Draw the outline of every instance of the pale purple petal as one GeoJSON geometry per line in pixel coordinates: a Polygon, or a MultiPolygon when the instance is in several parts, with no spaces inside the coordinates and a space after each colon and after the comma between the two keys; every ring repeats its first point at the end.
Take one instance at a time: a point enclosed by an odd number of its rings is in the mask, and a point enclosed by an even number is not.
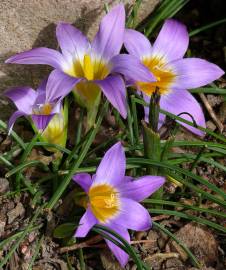
{"type": "Polygon", "coordinates": [[[58,99],[62,99],[71,92],[71,91],[76,84],[80,81],[81,81],[81,78],[78,78],[72,77],[66,74],[59,70],[56,70],[52,71],[48,79],[47,85],[46,88],[46,101],[51,103],[57,100],[58,99]]]}
{"type": "Polygon", "coordinates": [[[170,65],[173,68],[176,75],[176,79],[172,87],[182,89],[189,89],[203,86],[210,83],[219,78],[224,74],[224,72],[221,68],[214,64],[202,59],[196,58],[186,58],[184,59],[178,60],[170,63],[170,65]]]}
{"type": "Polygon", "coordinates": [[[88,39],[84,36],[82,32],[70,24],[62,22],[61,22],[57,24],[56,33],[57,39],[63,54],[69,61],[71,60],[78,59],[83,60],[84,55],[89,52],[90,46],[88,39]]]}
{"type": "Polygon", "coordinates": [[[131,199],[127,198],[120,198],[120,212],[117,217],[113,220],[113,222],[126,228],[131,229],[137,231],[142,231],[150,229],[152,222],[151,223],[151,218],[148,211],[139,203],[131,199]]]}
{"type": "Polygon", "coordinates": [[[167,62],[182,58],[187,50],[189,42],[189,36],[187,31],[186,26],[177,21],[172,19],[168,19],[164,24],[153,46],[152,56],[157,56],[161,58],[164,58],[167,62]]]}
{"type": "Polygon", "coordinates": [[[43,47],[32,49],[31,50],[16,54],[5,61],[7,63],[27,64],[46,64],[58,69],[62,69],[65,64],[63,57],[58,51],[51,49],[43,47]]]}
{"type": "Polygon", "coordinates": [[[10,134],[12,130],[13,126],[18,118],[24,116],[28,115],[27,114],[21,111],[17,111],[13,113],[10,118],[8,122],[8,133],[10,134]]]}
{"type": "MultiPolygon", "coordinates": [[[[109,240],[105,239],[106,242],[108,246],[119,262],[122,267],[125,267],[126,263],[127,264],[129,257],[129,255],[124,251],[116,245],[109,240]]],[[[114,231],[121,236],[129,243],[130,243],[130,234],[129,236],[128,230],[121,226],[116,225],[118,224],[113,224],[113,223],[108,227],[114,231]]],[[[114,235],[109,234],[111,237],[118,241],[119,241],[118,239],[113,236],[114,235]]]]}
{"type": "Polygon", "coordinates": [[[156,191],[163,185],[165,181],[165,177],[155,176],[143,176],[133,181],[125,183],[119,186],[120,192],[120,196],[128,198],[139,202],[143,200],[148,197],[156,191]]]}
{"type": "Polygon", "coordinates": [[[92,183],[92,179],[90,175],[87,173],[79,173],[75,175],[72,178],[75,182],[81,186],[85,192],[88,192],[90,187],[92,183]]]}
{"type": "Polygon", "coordinates": [[[26,114],[31,114],[32,112],[32,106],[34,105],[37,95],[36,91],[29,87],[17,87],[7,90],[4,94],[4,95],[11,99],[14,103],[18,109],[20,111],[25,113],[26,114]]]}
{"type": "Polygon", "coordinates": [[[35,101],[35,104],[38,105],[44,104],[46,101],[46,89],[47,79],[45,79],[45,81],[44,79],[38,87],[36,93],[37,91],[37,97],[35,101]]]}
{"type": "Polygon", "coordinates": [[[104,94],[113,106],[116,108],[123,118],[127,118],[127,110],[126,91],[125,84],[123,80],[120,75],[111,75],[113,76],[109,76],[103,80],[95,81],[99,86],[104,94]]]}
{"type": "MultiPolygon", "coordinates": [[[[173,91],[167,95],[162,96],[160,100],[160,107],[165,110],[176,115],[178,115],[184,112],[186,112],[193,116],[194,119],[199,126],[206,127],[204,115],[201,107],[194,97],[186,90],[175,90],[173,91]]],[[[184,123],[178,121],[181,125],[185,126],[189,130],[197,135],[201,136],[205,135],[203,134],[205,133],[195,128],[184,123]]],[[[191,122],[192,122],[192,120],[190,116],[186,114],[181,114],[180,117],[191,122]]]]}
{"type": "Polygon", "coordinates": [[[161,113],[159,115],[158,129],[160,129],[164,123],[166,119],[166,115],[165,115],[161,113]]]}
{"type": "Polygon", "coordinates": [[[45,115],[32,114],[31,116],[33,121],[35,125],[38,130],[43,131],[47,126],[55,114],[45,115]]]}
{"type": "Polygon", "coordinates": [[[92,44],[92,53],[98,57],[98,56],[105,59],[106,60],[108,60],[115,55],[119,53],[123,43],[124,34],[125,26],[125,11],[124,6],[123,4],[119,4],[110,11],[102,20],[100,24],[99,30],[96,35],[92,44]]]}
{"type": "Polygon", "coordinates": [[[55,105],[54,103],[54,107],[52,109],[51,114],[61,114],[62,104],[62,100],[58,101],[55,105]]]}
{"type": "Polygon", "coordinates": [[[123,181],[124,183],[131,182],[133,179],[133,177],[129,176],[125,176],[123,181]]]}
{"type": "MultiPolygon", "coordinates": [[[[164,114],[160,113],[159,116],[158,129],[160,129],[164,123],[166,118],[166,116],[164,114]]],[[[145,120],[148,124],[149,120],[149,107],[145,106],[144,108],[145,114],[145,120]]]]}
{"type": "Polygon", "coordinates": [[[80,220],[79,225],[76,231],[74,236],[77,237],[85,237],[88,233],[92,227],[98,223],[97,220],[90,209],[91,208],[88,208],[85,213],[80,220]]]}
{"type": "Polygon", "coordinates": [[[115,56],[111,59],[110,64],[112,66],[111,73],[115,72],[124,75],[127,79],[131,79],[135,81],[149,82],[153,82],[157,80],[155,78],[153,75],[149,70],[148,68],[144,66],[138,58],[134,56],[126,54],[120,54],[115,56]]]}
{"type": "Polygon", "coordinates": [[[99,183],[97,184],[106,183],[114,185],[112,186],[116,186],[122,181],[123,181],[125,175],[126,163],[124,150],[121,144],[121,142],[118,142],[109,149],[105,154],[100,164],[97,169],[96,174],[95,181],[94,179],[94,184],[99,183]]]}
{"type": "Polygon", "coordinates": [[[149,40],[141,33],[135,30],[130,29],[126,29],[125,31],[124,40],[124,45],[126,49],[129,53],[130,54],[137,57],[141,59],[141,58],[146,56],[150,56],[151,52],[151,45],[149,40]]]}

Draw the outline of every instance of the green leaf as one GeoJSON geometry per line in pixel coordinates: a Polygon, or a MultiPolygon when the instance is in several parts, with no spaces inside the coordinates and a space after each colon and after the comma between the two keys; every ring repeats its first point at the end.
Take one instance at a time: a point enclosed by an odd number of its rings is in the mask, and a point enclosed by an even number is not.
{"type": "Polygon", "coordinates": [[[211,221],[192,215],[191,215],[184,213],[176,211],[161,209],[149,209],[147,210],[151,213],[160,214],[166,215],[175,216],[186,219],[199,223],[203,225],[207,225],[208,226],[224,233],[226,233],[226,228],[211,221]]]}
{"type": "Polygon", "coordinates": [[[62,239],[65,238],[70,237],[74,234],[76,226],[75,223],[65,223],[63,224],[62,224],[56,227],[53,233],[54,238],[62,239]]]}

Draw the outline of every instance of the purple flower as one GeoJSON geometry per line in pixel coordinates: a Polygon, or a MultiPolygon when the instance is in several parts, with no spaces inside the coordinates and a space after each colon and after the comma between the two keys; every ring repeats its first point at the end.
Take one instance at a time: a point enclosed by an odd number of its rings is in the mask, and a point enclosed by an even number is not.
{"type": "Polygon", "coordinates": [[[8,125],[9,129],[9,133],[11,131],[15,122],[19,117],[24,116],[31,116],[32,119],[36,127],[39,131],[43,131],[46,127],[55,114],[61,114],[61,98],[59,98],[59,93],[62,89],[66,89],[70,87],[70,83],[66,84],[55,84],[55,72],[52,72],[48,79],[43,81],[36,91],[29,87],[17,87],[7,90],[4,94],[13,101],[18,110],[11,115],[8,125]]]}
{"type": "MultiPolygon", "coordinates": [[[[128,29],[125,32],[125,38],[124,43],[127,50],[130,54],[140,59],[143,64],[153,73],[157,80],[157,82],[148,82],[136,81],[136,87],[144,93],[145,99],[149,101],[150,97],[157,87],[159,88],[159,93],[161,94],[160,107],[165,110],[177,115],[186,112],[192,115],[197,124],[205,128],[205,121],[203,112],[199,104],[187,89],[199,87],[210,83],[223,75],[225,72],[216,65],[204,60],[197,58],[183,58],[188,47],[189,37],[186,27],[182,24],[172,19],[168,19],[164,24],[156,40],[152,46],[146,37],[140,33],[134,30],[128,29]]],[[[205,134],[199,130],[180,122],[184,126],[194,133],[201,136],[205,134]]],[[[159,126],[161,126],[165,120],[165,116],[161,114],[159,126]]],[[[187,120],[191,121],[190,115],[182,114],[181,117],[187,120]]],[[[145,107],[146,119],[148,119],[149,109],[145,107]]]]}
{"type": "Polygon", "coordinates": [[[126,118],[127,114],[125,85],[121,75],[119,73],[139,81],[155,81],[155,79],[146,67],[143,66],[137,58],[129,55],[119,53],[123,43],[125,27],[125,12],[123,4],[119,4],[114,8],[103,18],[98,31],[91,45],[86,37],[77,29],[69,24],[61,22],[57,25],[56,32],[56,36],[62,53],[52,49],[42,47],[33,49],[16,55],[9,58],[5,63],[34,64],[46,64],[55,68],[55,84],[62,84],[60,85],[70,84],[71,88],[63,88],[58,94],[59,96],[65,96],[75,87],[76,92],[87,106],[91,106],[99,96],[101,90],[114,107],[119,111],[122,117],[126,118]]]}
{"type": "MultiPolygon", "coordinates": [[[[76,174],[72,179],[84,189],[88,196],[87,201],[86,211],[80,221],[79,226],[75,234],[75,237],[85,237],[93,226],[96,224],[101,224],[110,228],[119,234],[129,242],[130,240],[128,229],[139,231],[146,230],[151,227],[151,218],[148,212],[139,202],[148,197],[163,185],[164,181],[164,177],[154,176],[143,176],[136,180],[132,179],[132,177],[125,176],[126,162],[124,150],[120,142],[109,149],[104,156],[95,174],[92,178],[89,174],[85,173],[76,174]]],[[[105,241],[122,266],[125,266],[128,260],[128,256],[125,252],[108,240],[105,241]]]]}

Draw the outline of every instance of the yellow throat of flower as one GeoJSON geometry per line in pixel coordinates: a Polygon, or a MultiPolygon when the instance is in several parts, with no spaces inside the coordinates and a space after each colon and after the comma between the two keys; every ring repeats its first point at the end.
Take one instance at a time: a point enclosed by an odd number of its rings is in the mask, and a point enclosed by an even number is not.
{"type": "Polygon", "coordinates": [[[88,195],[91,208],[92,211],[95,216],[100,222],[104,223],[109,219],[113,217],[118,213],[119,209],[119,198],[117,190],[111,186],[107,184],[100,184],[102,185],[97,185],[90,188],[88,195]]]}
{"type": "Polygon", "coordinates": [[[39,115],[50,115],[52,111],[52,105],[49,103],[45,103],[47,104],[44,104],[40,106],[33,108],[33,113],[39,115]]]}
{"type": "Polygon", "coordinates": [[[156,57],[150,58],[152,57],[147,57],[142,60],[143,64],[150,70],[157,80],[156,82],[146,83],[148,82],[138,82],[136,83],[140,91],[142,91],[149,96],[156,91],[156,87],[158,87],[159,94],[165,94],[169,92],[170,87],[174,81],[175,79],[175,75],[171,68],[165,67],[165,61],[160,58],[156,57]]]}
{"type": "Polygon", "coordinates": [[[103,60],[99,59],[95,59],[93,60],[89,54],[85,54],[82,61],[81,60],[77,60],[75,61],[70,69],[65,71],[65,72],[71,76],[81,78],[85,78],[89,81],[94,80],[100,80],[105,78],[109,73],[109,69],[107,65],[103,60]]]}

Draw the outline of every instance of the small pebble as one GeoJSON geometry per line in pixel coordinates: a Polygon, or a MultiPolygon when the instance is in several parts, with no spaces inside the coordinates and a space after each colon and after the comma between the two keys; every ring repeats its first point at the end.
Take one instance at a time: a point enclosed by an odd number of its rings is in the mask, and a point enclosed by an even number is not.
{"type": "Polygon", "coordinates": [[[23,207],[22,203],[19,202],[16,207],[7,213],[8,219],[8,224],[11,224],[17,217],[22,216],[24,215],[25,211],[24,207],[23,207]]]}
{"type": "Polygon", "coordinates": [[[4,229],[6,224],[4,221],[0,221],[0,236],[1,238],[4,233],[4,229]]]}
{"type": "Polygon", "coordinates": [[[9,184],[8,180],[4,178],[0,178],[0,194],[2,194],[8,191],[9,189],[9,184]]]}

